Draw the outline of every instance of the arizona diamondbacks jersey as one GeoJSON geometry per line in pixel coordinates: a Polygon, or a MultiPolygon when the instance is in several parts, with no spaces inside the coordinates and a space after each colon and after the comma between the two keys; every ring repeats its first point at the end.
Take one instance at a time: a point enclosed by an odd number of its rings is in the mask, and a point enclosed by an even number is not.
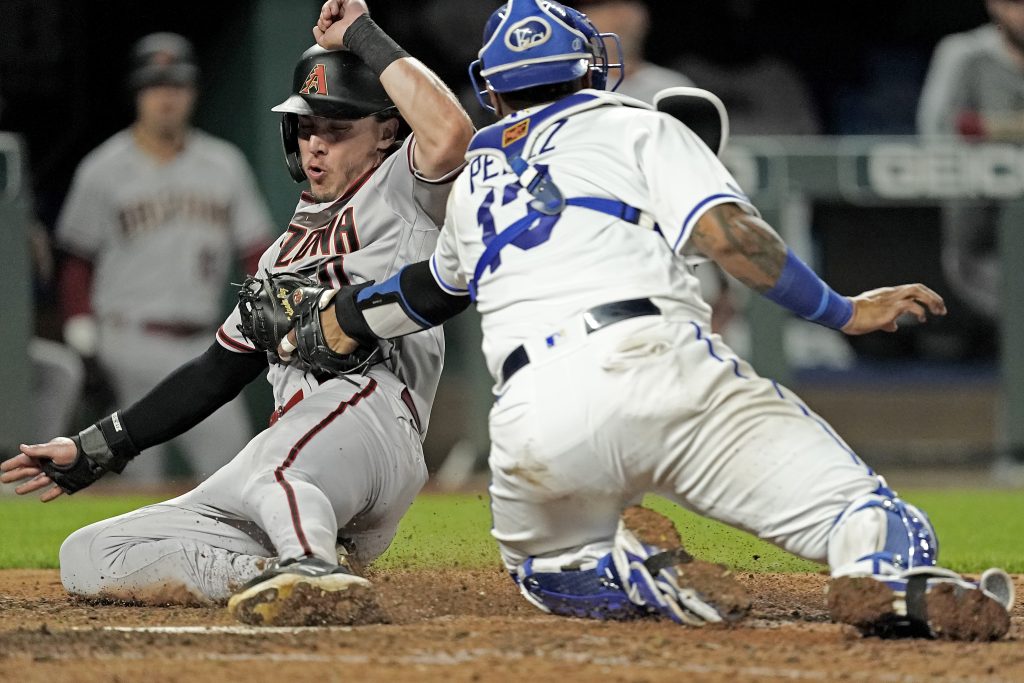
{"type": "MultiPolygon", "coordinates": [[[[376,169],[361,177],[334,202],[318,203],[304,191],[286,232],[260,257],[260,273],[294,271],[330,287],[384,280],[409,263],[424,260],[434,248],[452,178],[461,171],[461,167],[440,180],[426,180],[416,173],[411,162],[414,139],[410,137],[376,169]]],[[[410,390],[424,433],[443,363],[444,343],[442,328],[434,328],[383,346],[388,362],[374,366],[368,374],[393,373],[410,390]]],[[[319,385],[316,379],[293,366],[273,364],[268,375],[277,406],[285,406],[300,389],[308,395],[319,385]]],[[[237,306],[216,334],[223,347],[240,353],[255,350],[237,329],[241,318],[237,306]]]]}
{"type": "Polygon", "coordinates": [[[91,304],[99,318],[141,322],[154,321],[183,323],[212,328],[222,315],[223,291],[238,253],[264,246],[272,236],[270,216],[243,155],[236,147],[196,129],[191,131],[180,154],[163,164],[138,148],[130,128],[119,132],[91,152],[81,163],[59,219],[57,236],[62,247],[95,263],[91,304]]]}
{"type": "MultiPolygon", "coordinates": [[[[713,152],[689,128],[637,101],[602,91],[585,90],[593,99],[552,116],[545,106],[520,111],[499,123],[507,133],[502,141],[512,145],[507,132],[526,129],[526,144],[522,156],[532,164],[545,167],[565,198],[598,197],[617,199],[641,210],[656,220],[659,230],[646,229],[586,208],[571,206],[532,229],[538,235],[527,250],[508,244],[481,277],[477,306],[483,318],[484,350],[490,371],[495,378],[506,355],[526,339],[547,334],[572,316],[601,303],[654,296],[679,301],[696,320],[710,321],[710,307],[701,299],[698,281],[686,266],[684,254],[692,227],[703,213],[717,204],[735,202],[757,212],[713,152]],[[518,119],[524,129],[508,127],[518,119]]],[[[466,292],[488,241],[528,213],[529,196],[500,155],[481,150],[471,153],[467,171],[456,181],[448,206],[447,223],[430,265],[436,281],[449,292],[466,292]]]]}

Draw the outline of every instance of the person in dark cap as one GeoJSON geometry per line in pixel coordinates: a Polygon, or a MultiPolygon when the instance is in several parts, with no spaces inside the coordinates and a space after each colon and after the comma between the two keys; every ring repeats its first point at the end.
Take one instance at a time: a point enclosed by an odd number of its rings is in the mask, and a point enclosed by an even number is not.
{"type": "MultiPolygon", "coordinates": [[[[139,399],[171,370],[203,350],[219,323],[221,303],[234,259],[241,258],[250,272],[271,238],[271,217],[247,161],[236,146],[191,127],[199,77],[193,46],[184,36],[166,32],[146,35],[133,46],[127,85],[135,100],[135,122],[100,145],[81,162],[57,223],[57,242],[69,255],[60,278],[65,340],[87,360],[87,364],[109,380],[119,405],[139,399]]],[[[196,480],[213,472],[250,439],[252,431],[243,402],[234,400],[178,439],[196,480]]],[[[163,454],[155,453],[127,475],[136,484],[163,483],[163,454]]]]}

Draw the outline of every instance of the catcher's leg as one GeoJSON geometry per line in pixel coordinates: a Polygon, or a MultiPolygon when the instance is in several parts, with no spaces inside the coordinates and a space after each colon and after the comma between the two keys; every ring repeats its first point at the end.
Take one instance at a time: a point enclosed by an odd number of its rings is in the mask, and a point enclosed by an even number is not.
{"type": "Polygon", "coordinates": [[[585,379],[594,366],[584,353],[576,353],[521,370],[493,409],[490,422],[492,443],[490,460],[493,531],[508,569],[527,600],[543,610],[559,615],[607,619],[629,619],[657,613],[690,625],[731,620],[742,615],[750,604],[743,589],[722,567],[694,560],[681,549],[681,542],[670,521],[653,512],[631,508],[623,520],[623,510],[650,485],[645,455],[595,447],[585,414],[593,394],[585,379]],[[657,525],[659,536],[648,533],[657,525]]]}
{"type": "Polygon", "coordinates": [[[225,599],[238,587],[262,571],[273,551],[256,540],[262,536],[252,523],[224,517],[218,510],[190,501],[187,494],[181,498],[148,507],[84,527],[67,538],[60,548],[61,581],[70,593],[86,597],[136,601],[153,604],[186,603],[207,603],[225,599]]]}

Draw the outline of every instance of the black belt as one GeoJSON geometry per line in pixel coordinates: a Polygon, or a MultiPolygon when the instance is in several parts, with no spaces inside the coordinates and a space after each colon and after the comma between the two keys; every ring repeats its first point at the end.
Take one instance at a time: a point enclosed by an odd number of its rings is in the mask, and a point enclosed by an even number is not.
{"type": "MultiPolygon", "coordinates": [[[[589,334],[617,322],[636,317],[661,314],[661,310],[648,298],[637,299],[613,302],[596,306],[583,313],[585,333],[589,334]]],[[[531,362],[525,347],[521,344],[511,352],[502,363],[501,370],[501,377],[503,382],[507,382],[513,375],[531,362]]]]}

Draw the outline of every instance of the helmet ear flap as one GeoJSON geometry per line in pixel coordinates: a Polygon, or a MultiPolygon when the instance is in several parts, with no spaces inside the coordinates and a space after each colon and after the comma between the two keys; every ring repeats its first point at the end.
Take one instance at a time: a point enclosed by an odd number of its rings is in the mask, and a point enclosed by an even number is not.
{"type": "Polygon", "coordinates": [[[302,182],[307,178],[302,166],[298,140],[298,115],[293,113],[286,113],[282,116],[280,127],[284,154],[289,173],[296,182],[302,182]]]}

